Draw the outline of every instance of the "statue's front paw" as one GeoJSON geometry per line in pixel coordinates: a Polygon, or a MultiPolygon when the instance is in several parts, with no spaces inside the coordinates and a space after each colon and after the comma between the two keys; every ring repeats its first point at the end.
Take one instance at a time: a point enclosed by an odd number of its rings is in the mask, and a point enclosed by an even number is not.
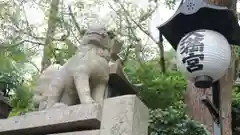
{"type": "Polygon", "coordinates": [[[55,103],[52,108],[55,108],[66,107],[67,105],[63,103],[55,103]]]}
{"type": "Polygon", "coordinates": [[[83,104],[94,103],[95,101],[90,97],[86,97],[80,102],[83,104]]]}
{"type": "Polygon", "coordinates": [[[46,109],[47,107],[47,102],[46,101],[42,101],[42,103],[41,101],[38,107],[39,112],[40,111],[46,109]]]}

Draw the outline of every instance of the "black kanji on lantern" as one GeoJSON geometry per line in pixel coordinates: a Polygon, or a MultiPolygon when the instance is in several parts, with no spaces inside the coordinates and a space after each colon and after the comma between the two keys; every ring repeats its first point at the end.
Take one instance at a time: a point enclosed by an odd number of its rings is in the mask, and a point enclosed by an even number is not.
{"type": "Polygon", "coordinates": [[[203,64],[200,63],[200,59],[202,61],[204,58],[204,54],[198,54],[190,53],[189,56],[186,57],[182,59],[182,61],[184,64],[187,63],[187,67],[186,67],[188,71],[192,73],[193,72],[200,70],[204,69],[203,68],[203,64]]]}
{"type": "Polygon", "coordinates": [[[196,31],[194,32],[193,32],[189,34],[180,41],[180,54],[185,54],[183,53],[187,54],[192,53],[197,51],[198,52],[203,52],[204,46],[202,42],[201,42],[203,39],[204,35],[200,34],[202,33],[197,33],[200,31],[196,31]],[[189,37],[192,36],[194,37],[189,37]]]}
{"type": "Polygon", "coordinates": [[[200,61],[204,60],[204,54],[202,53],[204,49],[204,44],[202,42],[204,35],[200,34],[202,33],[197,33],[200,31],[196,31],[191,33],[190,33],[185,37],[181,40],[180,45],[180,54],[184,55],[185,54],[187,56],[182,59],[182,62],[187,64],[187,70],[192,73],[193,72],[198,71],[203,69],[203,64],[200,63],[200,61]]]}

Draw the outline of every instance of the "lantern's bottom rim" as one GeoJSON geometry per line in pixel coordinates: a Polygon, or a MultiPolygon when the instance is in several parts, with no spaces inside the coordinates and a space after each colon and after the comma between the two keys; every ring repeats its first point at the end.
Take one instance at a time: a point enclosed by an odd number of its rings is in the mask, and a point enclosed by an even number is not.
{"type": "Polygon", "coordinates": [[[197,76],[194,80],[194,83],[195,87],[200,88],[205,88],[203,89],[210,88],[212,86],[213,82],[213,78],[209,76],[205,75],[199,75],[201,76],[197,76]]]}

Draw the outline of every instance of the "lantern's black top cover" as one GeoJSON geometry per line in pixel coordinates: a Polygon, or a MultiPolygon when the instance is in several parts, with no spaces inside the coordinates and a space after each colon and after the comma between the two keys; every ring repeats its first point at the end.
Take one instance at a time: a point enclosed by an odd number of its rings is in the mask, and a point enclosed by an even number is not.
{"type": "Polygon", "coordinates": [[[207,29],[216,31],[224,35],[227,39],[230,44],[240,46],[240,28],[238,24],[237,18],[232,10],[219,10],[205,7],[200,9],[196,13],[189,15],[185,15],[181,13],[175,16],[173,19],[163,26],[159,27],[158,28],[162,35],[167,39],[174,49],[176,49],[179,42],[184,35],[192,31],[200,29],[207,29]]]}

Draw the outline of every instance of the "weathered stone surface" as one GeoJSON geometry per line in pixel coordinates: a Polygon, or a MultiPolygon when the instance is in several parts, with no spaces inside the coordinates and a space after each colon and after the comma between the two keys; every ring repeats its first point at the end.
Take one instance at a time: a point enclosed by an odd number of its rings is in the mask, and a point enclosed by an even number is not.
{"type": "Polygon", "coordinates": [[[100,131],[98,130],[93,130],[89,131],[82,131],[70,132],[66,133],[52,134],[48,134],[51,135],[99,135],[100,131]]]}
{"type": "Polygon", "coordinates": [[[99,129],[100,127],[100,122],[102,109],[101,105],[97,104],[93,103],[95,104],[84,104],[66,107],[48,109],[43,111],[27,113],[26,115],[21,116],[11,117],[7,119],[0,120],[0,135],[42,135],[56,133],[60,133],[74,131],[79,131],[89,129],[99,129]]]}
{"type": "Polygon", "coordinates": [[[123,96],[107,99],[104,101],[103,112],[102,120],[101,124],[100,135],[147,135],[148,133],[148,120],[149,116],[148,109],[135,95],[127,95],[123,96]]]}
{"type": "Polygon", "coordinates": [[[34,99],[36,105],[40,103],[39,110],[52,107],[60,101],[67,105],[81,104],[99,102],[103,102],[104,98],[104,94],[106,89],[109,78],[109,67],[108,63],[111,58],[110,50],[113,42],[109,35],[107,30],[104,26],[96,24],[96,25],[92,24],[87,30],[83,36],[81,41],[81,45],[74,55],[70,58],[61,66],[59,70],[53,68],[53,70],[50,68],[45,70],[50,70],[50,73],[55,76],[50,77],[50,81],[45,77],[40,77],[39,83],[36,88],[38,92],[34,99]],[[57,72],[56,74],[53,72],[57,72]]]}

